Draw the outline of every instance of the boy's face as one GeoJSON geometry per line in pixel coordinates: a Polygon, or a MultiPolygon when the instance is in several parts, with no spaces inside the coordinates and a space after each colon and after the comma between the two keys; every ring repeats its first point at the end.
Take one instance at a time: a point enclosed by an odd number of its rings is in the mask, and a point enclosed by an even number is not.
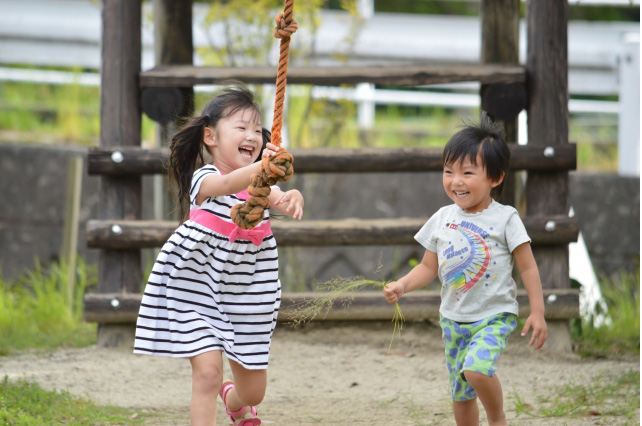
{"type": "Polygon", "coordinates": [[[499,185],[504,177],[498,181],[493,181],[487,176],[486,169],[482,165],[481,155],[478,154],[475,165],[467,157],[462,161],[457,160],[453,163],[444,166],[443,175],[443,183],[444,189],[449,198],[453,200],[458,206],[468,213],[475,213],[480,212],[489,206],[492,201],[491,193],[491,189],[499,185]]]}

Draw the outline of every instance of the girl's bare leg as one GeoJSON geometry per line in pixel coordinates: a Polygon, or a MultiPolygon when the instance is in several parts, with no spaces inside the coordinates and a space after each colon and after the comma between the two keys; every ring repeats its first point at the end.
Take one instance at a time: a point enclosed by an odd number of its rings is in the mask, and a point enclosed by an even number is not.
{"type": "Polygon", "coordinates": [[[221,387],[223,376],[223,368],[222,355],[221,351],[210,351],[194,356],[190,360],[192,367],[192,394],[190,408],[190,418],[192,426],[216,426],[217,396],[221,387]]]}
{"type": "MultiPolygon", "coordinates": [[[[229,363],[233,374],[235,387],[226,394],[226,401],[228,410],[232,411],[236,411],[245,406],[256,406],[261,403],[265,395],[267,383],[267,370],[250,370],[243,367],[230,359],[229,363]]],[[[238,417],[241,418],[246,413],[243,413],[238,417]]]]}
{"type": "Polygon", "coordinates": [[[479,426],[479,409],[477,403],[477,398],[469,400],[465,401],[453,401],[453,408],[455,420],[458,426],[479,426]]]}
{"type": "Polygon", "coordinates": [[[470,371],[463,371],[466,379],[476,392],[479,399],[483,405],[486,411],[489,426],[506,426],[507,422],[503,408],[503,395],[501,385],[497,376],[490,377],[482,374],[470,371]]]}

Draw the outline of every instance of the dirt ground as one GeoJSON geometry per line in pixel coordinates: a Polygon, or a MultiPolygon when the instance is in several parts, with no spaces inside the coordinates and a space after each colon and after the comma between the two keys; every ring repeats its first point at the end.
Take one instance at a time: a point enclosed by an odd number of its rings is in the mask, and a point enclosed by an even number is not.
{"type": "MultiPolygon", "coordinates": [[[[265,425],[453,425],[444,358],[439,326],[427,323],[406,324],[388,352],[392,328],[391,323],[327,323],[317,322],[295,330],[286,324],[279,324],[273,340],[266,398],[258,409],[265,425]]],[[[98,403],[132,408],[138,413],[154,413],[148,425],[188,425],[191,373],[188,360],[134,355],[127,351],[89,347],[81,349],[66,349],[47,354],[25,354],[0,358],[0,378],[7,374],[10,380],[22,378],[39,382],[44,389],[66,390],[73,394],[89,398],[98,403]]],[[[583,359],[574,354],[555,355],[545,348],[537,353],[527,346],[526,339],[514,334],[498,365],[498,373],[504,389],[505,409],[511,425],[608,425],[631,424],[628,419],[586,415],[580,418],[534,418],[524,414],[516,417],[515,394],[524,402],[538,406],[537,397],[549,396],[551,387],[559,387],[567,383],[588,384],[605,377],[639,370],[639,360],[607,360],[583,359]]],[[[218,425],[230,424],[218,399],[218,425]]]]}

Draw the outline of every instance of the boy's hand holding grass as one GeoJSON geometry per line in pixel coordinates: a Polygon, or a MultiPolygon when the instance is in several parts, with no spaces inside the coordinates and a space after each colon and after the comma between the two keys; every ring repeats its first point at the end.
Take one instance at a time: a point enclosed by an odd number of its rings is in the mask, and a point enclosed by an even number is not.
{"type": "MultiPolygon", "coordinates": [[[[344,307],[348,307],[357,291],[363,288],[371,287],[382,288],[386,291],[390,284],[394,284],[394,288],[400,285],[399,290],[395,290],[396,295],[400,290],[401,292],[398,296],[394,296],[396,300],[403,294],[403,286],[398,281],[389,283],[382,281],[367,280],[362,277],[355,277],[353,278],[336,278],[319,285],[318,288],[325,291],[325,294],[319,297],[304,301],[301,305],[297,307],[293,313],[290,321],[293,327],[310,321],[320,314],[327,314],[336,301],[341,301],[344,307]]],[[[392,336],[388,350],[390,351],[395,334],[400,333],[404,320],[403,314],[398,303],[387,298],[390,303],[395,305],[395,309],[392,320],[393,324],[393,331],[392,336]]]]}
{"type": "Polygon", "coordinates": [[[385,285],[383,289],[384,295],[386,299],[390,304],[394,304],[398,302],[398,301],[405,292],[405,286],[399,281],[391,281],[385,285]]]}

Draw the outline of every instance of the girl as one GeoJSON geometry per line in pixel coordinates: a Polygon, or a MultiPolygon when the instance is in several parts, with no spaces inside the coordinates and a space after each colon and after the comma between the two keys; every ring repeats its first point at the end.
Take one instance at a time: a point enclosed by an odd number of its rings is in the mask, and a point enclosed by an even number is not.
{"type": "MultiPolygon", "coordinates": [[[[173,137],[170,148],[170,172],[177,184],[183,222],[163,247],[153,268],[144,292],[137,323],[134,353],[189,358],[192,366],[192,392],[190,415],[192,425],[216,425],[216,396],[220,393],[227,413],[235,425],[252,426],[261,424],[255,408],[262,400],[265,394],[270,343],[280,304],[277,247],[270,228],[269,211],[265,211],[264,220],[251,231],[240,229],[230,220],[231,207],[249,198],[246,190],[252,174],[259,173],[261,166],[260,158],[274,156],[278,148],[269,142],[269,132],[261,127],[259,108],[251,92],[244,88],[231,88],[211,100],[205,107],[200,117],[193,118],[173,137]],[[223,353],[227,356],[234,381],[222,383],[223,353]],[[203,166],[203,148],[211,155],[214,163],[203,166]],[[185,206],[191,206],[188,219],[185,206]]],[[[304,199],[298,190],[284,192],[273,186],[268,200],[274,209],[300,220],[302,216],[304,199]]]]}
{"type": "Polygon", "coordinates": [[[530,344],[539,350],[547,339],[543,297],[539,274],[530,246],[530,240],[516,210],[512,207],[502,205],[493,199],[500,197],[505,176],[509,169],[510,152],[502,137],[502,133],[483,112],[480,126],[469,125],[454,135],[446,145],[443,155],[443,184],[445,192],[455,203],[442,208],[429,219],[414,238],[426,248],[422,262],[399,280],[388,284],[383,293],[390,304],[395,302],[406,293],[425,286],[432,282],[438,274],[442,285],[441,291],[440,320],[449,375],[454,414],[457,425],[479,425],[478,396],[485,409],[489,425],[506,425],[501,384],[495,373],[495,364],[517,324],[518,307],[516,297],[516,284],[512,277],[513,261],[517,264],[530,304],[530,314],[521,333],[523,337],[532,329],[530,344]]]}

